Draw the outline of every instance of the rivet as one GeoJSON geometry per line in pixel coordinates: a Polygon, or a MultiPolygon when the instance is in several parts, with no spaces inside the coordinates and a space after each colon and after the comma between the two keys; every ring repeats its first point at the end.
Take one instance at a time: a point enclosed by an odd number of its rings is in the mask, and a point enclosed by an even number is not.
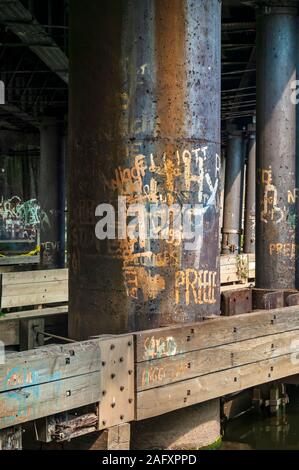
{"type": "Polygon", "coordinates": [[[102,423],[105,427],[106,424],[106,421],[102,421],[102,423]]]}
{"type": "Polygon", "coordinates": [[[128,346],[131,346],[132,344],[132,342],[130,340],[128,343],[128,346]]]}
{"type": "Polygon", "coordinates": [[[70,359],[68,356],[65,360],[66,365],[67,364],[70,364],[70,359]]]}
{"type": "Polygon", "coordinates": [[[129,403],[132,403],[133,401],[132,397],[131,399],[130,397],[128,400],[129,403]]]}
{"type": "Polygon", "coordinates": [[[110,348],[112,351],[115,347],[115,345],[113,344],[111,344],[110,348]]]}
{"type": "Polygon", "coordinates": [[[237,328],[235,326],[233,329],[234,334],[235,333],[237,332],[237,328]]]}
{"type": "Polygon", "coordinates": [[[104,396],[106,395],[106,391],[104,389],[102,392],[103,397],[104,396]]]}
{"type": "Polygon", "coordinates": [[[132,370],[128,370],[128,374],[131,375],[132,375],[133,370],[132,372],[132,370]]]}
{"type": "Polygon", "coordinates": [[[114,379],[115,378],[115,374],[113,372],[111,375],[111,379],[114,379]]]}
{"type": "Polygon", "coordinates": [[[123,362],[124,359],[122,358],[124,357],[120,357],[119,360],[119,362],[123,362]]]}
{"type": "Polygon", "coordinates": [[[237,377],[234,377],[234,382],[237,382],[237,377]]]}
{"type": "Polygon", "coordinates": [[[191,395],[191,391],[189,390],[187,390],[187,396],[190,396],[191,395]]]}
{"type": "Polygon", "coordinates": [[[123,420],[124,419],[124,415],[120,415],[120,419],[123,420]]]}
{"type": "Polygon", "coordinates": [[[107,364],[106,363],[105,361],[102,361],[102,365],[103,367],[107,364]]]}
{"type": "Polygon", "coordinates": [[[120,391],[123,391],[124,390],[124,386],[120,386],[120,391]]]}
{"type": "Polygon", "coordinates": [[[115,403],[113,402],[111,405],[112,409],[113,408],[115,407],[115,403]]]}

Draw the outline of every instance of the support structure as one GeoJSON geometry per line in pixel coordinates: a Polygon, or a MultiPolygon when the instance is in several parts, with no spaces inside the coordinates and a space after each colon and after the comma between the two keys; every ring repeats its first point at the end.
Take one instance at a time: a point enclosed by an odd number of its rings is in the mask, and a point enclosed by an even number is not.
{"type": "Polygon", "coordinates": [[[256,286],[260,288],[293,288],[295,284],[295,263],[297,252],[295,241],[296,212],[295,205],[296,194],[295,169],[296,115],[295,105],[292,101],[292,85],[296,78],[296,26],[297,2],[283,1],[261,6],[257,15],[257,86],[257,181],[256,224],[257,233],[256,244],[256,286]]]}
{"type": "Polygon", "coordinates": [[[61,206],[62,202],[61,195],[64,183],[61,178],[62,140],[60,132],[60,127],[56,118],[45,118],[42,123],[40,131],[40,179],[39,192],[40,214],[40,225],[41,233],[40,237],[41,245],[41,264],[43,268],[52,268],[61,266],[61,256],[60,252],[61,248],[61,232],[60,228],[61,224],[61,213],[64,212],[64,203],[62,208],[61,206]]]}
{"type": "MultiPolygon", "coordinates": [[[[298,103],[299,96],[298,91],[299,87],[296,85],[296,91],[295,95],[297,104],[296,105],[296,188],[299,188],[299,101],[298,103]]],[[[296,272],[296,276],[295,287],[299,290],[299,258],[297,255],[296,260],[296,266],[295,270],[296,272]]],[[[297,48],[296,61],[296,77],[299,81],[299,53],[297,48]]],[[[299,16],[297,16],[296,31],[297,37],[296,35],[297,46],[299,43],[299,16]]],[[[295,241],[296,246],[299,246],[299,225],[297,222],[296,227],[296,236],[295,234],[296,243],[295,241]]],[[[297,193],[296,202],[296,213],[299,214],[299,198],[297,193]]]]}
{"type": "MultiPolygon", "coordinates": [[[[69,246],[70,266],[69,336],[76,339],[86,339],[90,334],[115,333],[199,320],[203,316],[220,314],[219,235],[220,126],[220,0],[191,1],[187,0],[173,0],[171,8],[166,0],[131,1],[107,0],[83,4],[81,0],[74,0],[71,5],[70,76],[70,137],[69,246]],[[150,228],[148,233],[140,232],[143,225],[150,228]],[[189,223],[189,234],[181,225],[189,223]],[[140,219],[136,224],[136,211],[140,219]]],[[[174,442],[190,422],[189,414],[184,414],[173,428],[174,442]]],[[[201,426],[199,416],[191,425],[196,441],[196,425],[201,426]]]]}
{"type": "Polygon", "coordinates": [[[241,222],[242,212],[242,188],[244,161],[244,157],[243,136],[241,131],[231,131],[228,136],[228,141],[226,159],[225,184],[224,197],[224,209],[222,235],[222,254],[239,253],[240,249],[241,222]]]}
{"type": "Polygon", "coordinates": [[[122,9],[120,1],[91,2],[87,5],[75,0],[71,6],[70,73],[72,77],[70,89],[70,194],[69,209],[70,299],[69,320],[71,337],[83,339],[92,333],[117,333],[135,329],[156,327],[171,323],[197,320],[203,315],[219,314],[219,267],[218,244],[220,157],[220,5],[218,0],[198,2],[174,0],[171,10],[167,1],[129,1],[122,9]],[[150,222],[152,229],[158,219],[164,217],[165,206],[173,215],[166,222],[166,238],[160,230],[145,237],[138,235],[129,238],[125,228],[133,214],[133,204],[138,204],[148,223],[149,208],[155,212],[155,220],[150,222]],[[196,241],[190,249],[183,240],[178,222],[182,221],[181,211],[193,218],[185,205],[196,207],[196,241]],[[109,223],[115,239],[98,240],[95,236],[103,236],[104,214],[106,210],[118,219],[115,225],[109,223]],[[110,203],[113,210],[98,205],[110,203]]]}
{"type": "Polygon", "coordinates": [[[249,135],[247,149],[246,181],[245,196],[245,209],[244,232],[244,253],[255,253],[255,211],[256,189],[256,141],[255,130],[251,125],[248,131],[249,135]]]}

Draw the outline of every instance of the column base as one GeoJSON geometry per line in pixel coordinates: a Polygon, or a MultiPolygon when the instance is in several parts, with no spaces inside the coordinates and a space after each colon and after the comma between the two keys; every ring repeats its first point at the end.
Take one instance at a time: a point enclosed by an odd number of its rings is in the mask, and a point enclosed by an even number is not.
{"type": "Polygon", "coordinates": [[[141,421],[133,424],[132,429],[132,435],[131,448],[134,450],[149,450],[153,449],[172,450],[197,450],[203,448],[218,448],[221,442],[220,419],[220,400],[216,399],[201,404],[195,405],[156,417],[141,421]]]}

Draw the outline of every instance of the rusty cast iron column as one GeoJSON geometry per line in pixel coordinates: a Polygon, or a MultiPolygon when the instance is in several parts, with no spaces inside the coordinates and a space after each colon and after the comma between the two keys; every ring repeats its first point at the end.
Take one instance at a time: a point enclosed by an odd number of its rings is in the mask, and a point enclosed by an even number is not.
{"type": "MultiPolygon", "coordinates": [[[[297,79],[296,85],[294,88],[294,103],[296,103],[296,185],[297,191],[296,200],[295,205],[296,203],[296,213],[298,218],[299,211],[299,196],[298,192],[299,184],[299,85],[297,85],[299,78],[299,52],[298,48],[299,42],[299,16],[297,16],[296,25],[296,41],[297,45],[296,64],[296,81],[297,79]]],[[[295,270],[296,276],[295,285],[296,289],[299,289],[299,256],[296,256],[296,265],[295,270]]],[[[298,251],[299,241],[299,223],[297,218],[295,239],[296,248],[298,251]]]]}
{"type": "Polygon", "coordinates": [[[276,1],[260,7],[257,16],[257,131],[256,135],[257,169],[256,224],[256,285],[260,288],[293,288],[295,284],[295,263],[296,255],[295,234],[296,218],[295,201],[296,197],[295,180],[296,110],[291,98],[293,82],[296,78],[296,8],[297,2],[290,2],[276,1]]]}
{"type": "Polygon", "coordinates": [[[225,181],[224,198],[224,209],[222,235],[222,254],[239,253],[240,249],[241,220],[242,214],[242,188],[244,161],[244,152],[242,131],[235,130],[230,132],[228,136],[228,140],[226,158],[225,181]]]}
{"type": "Polygon", "coordinates": [[[70,286],[69,333],[72,338],[85,339],[91,334],[124,332],[129,330],[151,328],[173,323],[194,321],[211,314],[219,314],[219,250],[218,246],[220,157],[220,2],[216,0],[193,1],[187,0],[155,0],[104,0],[100,2],[73,0],[71,6],[69,143],[70,147],[69,250],[70,286]],[[158,208],[163,203],[169,207],[175,203],[181,209],[184,204],[197,205],[199,210],[198,237],[193,249],[187,250],[185,243],[175,237],[172,223],[167,239],[137,239],[120,238],[120,217],[128,223],[127,212],[134,203],[147,210],[152,206],[158,208]],[[111,203],[116,213],[115,239],[98,240],[95,235],[95,227],[101,220],[99,204],[111,203]],[[119,196],[127,199],[119,205],[119,196]]]}
{"type": "Polygon", "coordinates": [[[247,149],[246,181],[245,196],[245,210],[244,233],[244,253],[255,253],[255,208],[256,186],[256,139],[255,130],[249,129],[247,149]]]}
{"type": "Polygon", "coordinates": [[[60,239],[60,230],[59,228],[61,216],[60,200],[61,186],[61,175],[59,175],[61,154],[61,144],[60,127],[56,118],[49,117],[43,119],[40,130],[40,166],[39,189],[40,219],[41,266],[43,268],[52,268],[60,266],[60,250],[61,246],[60,239]]]}

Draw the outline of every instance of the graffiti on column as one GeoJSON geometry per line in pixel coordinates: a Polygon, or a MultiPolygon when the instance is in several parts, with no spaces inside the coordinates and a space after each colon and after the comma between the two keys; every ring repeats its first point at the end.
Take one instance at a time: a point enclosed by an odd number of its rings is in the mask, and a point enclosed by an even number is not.
{"type": "Polygon", "coordinates": [[[124,203],[122,208],[118,207],[118,223],[122,213],[126,222],[125,235],[108,241],[109,256],[122,259],[123,265],[123,277],[128,296],[137,299],[141,298],[145,301],[156,298],[166,287],[165,267],[174,270],[174,300],[176,304],[216,304],[217,272],[201,268],[201,260],[204,230],[206,235],[208,229],[204,222],[206,215],[212,208],[216,211],[220,170],[220,157],[215,155],[215,167],[212,172],[205,168],[208,155],[208,144],[197,148],[177,149],[171,155],[165,152],[161,155],[151,154],[147,156],[140,153],[131,158],[132,167],[116,167],[113,179],[107,180],[102,174],[102,181],[108,191],[122,196],[124,203]],[[191,265],[182,260],[184,237],[184,204],[191,207],[189,217],[195,217],[195,205],[197,218],[195,243],[191,249],[192,257],[191,265]],[[141,236],[140,229],[135,238],[125,236],[132,227],[128,221],[133,215],[131,210],[132,204],[135,208],[139,205],[144,211],[146,235],[141,236]],[[165,217],[162,208],[166,205],[168,210],[165,217]]]}
{"type": "Polygon", "coordinates": [[[279,194],[276,186],[273,182],[273,176],[271,166],[267,169],[259,170],[259,176],[263,189],[263,196],[260,202],[261,206],[260,219],[264,224],[272,224],[278,227],[283,222],[288,224],[291,230],[290,240],[286,243],[282,243],[278,242],[274,243],[269,243],[269,255],[279,255],[290,258],[295,258],[296,256],[297,248],[292,231],[296,225],[296,209],[295,205],[298,193],[297,188],[292,189],[285,188],[285,194],[279,194]]]}

